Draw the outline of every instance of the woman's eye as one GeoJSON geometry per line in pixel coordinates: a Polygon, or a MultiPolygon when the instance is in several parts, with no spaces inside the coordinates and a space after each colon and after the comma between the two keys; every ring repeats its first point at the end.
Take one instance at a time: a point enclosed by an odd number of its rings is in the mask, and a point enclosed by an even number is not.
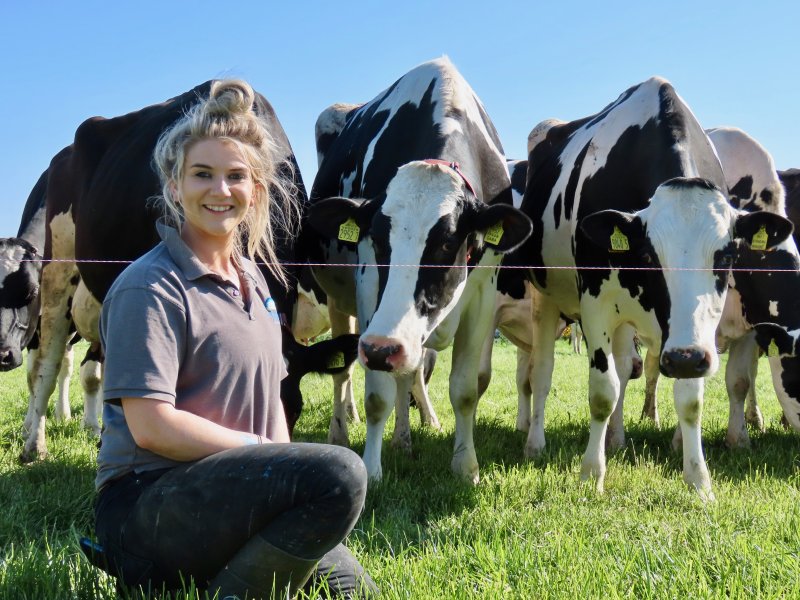
{"type": "Polygon", "coordinates": [[[233,173],[229,175],[229,179],[233,180],[234,181],[242,181],[246,179],[247,177],[245,173],[233,173]]]}

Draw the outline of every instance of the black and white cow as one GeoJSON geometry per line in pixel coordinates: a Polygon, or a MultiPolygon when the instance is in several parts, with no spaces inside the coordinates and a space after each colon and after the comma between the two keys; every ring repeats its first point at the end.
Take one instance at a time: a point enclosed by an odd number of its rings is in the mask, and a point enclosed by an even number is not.
{"type": "MultiPolygon", "coordinates": [[[[794,239],[790,237],[766,253],[744,249],[734,266],[722,318],[717,331],[718,350],[729,350],[725,377],[730,406],[726,443],[731,448],[747,448],[750,444],[746,422],[763,431],[764,423],[755,396],[755,381],[759,351],[756,328],[764,333],[800,329],[800,260],[794,239]],[[761,326],[761,322],[773,322],[773,326],[761,326]]],[[[784,190],[769,152],[741,129],[726,127],[706,130],[720,159],[729,192],[729,200],[733,206],[750,212],[761,211],[786,216],[784,190]]],[[[800,389],[795,383],[795,375],[800,367],[800,358],[774,356],[769,358],[775,390],[787,421],[800,431],[800,389]]],[[[655,384],[658,374],[651,364],[648,368],[644,413],[652,414],[656,405],[655,384]]],[[[772,337],[767,337],[763,347],[771,354],[781,354],[777,347],[768,348],[772,337]]],[[[676,432],[676,443],[680,434],[679,428],[676,432]]]]}
{"type": "MultiPolygon", "coordinates": [[[[29,412],[31,431],[24,448],[23,460],[31,460],[46,454],[44,427],[48,400],[54,389],[56,372],[69,334],[69,314],[84,338],[96,343],[99,337],[97,326],[100,305],[113,281],[129,261],[135,260],[158,242],[154,223],[163,213],[150,199],[161,191],[158,178],[151,166],[151,156],[159,135],[201,97],[208,96],[210,81],[175,98],[116,118],[91,118],[79,126],[70,155],[55,157],[48,170],[46,235],[41,283],[42,308],[41,327],[41,352],[32,360],[35,388],[29,412]]],[[[292,178],[301,202],[306,205],[306,196],[299,170],[287,138],[271,106],[262,96],[257,95],[256,108],[269,124],[273,139],[280,150],[286,175],[292,178]]],[[[285,321],[298,324],[303,316],[296,313],[296,286],[285,289],[265,270],[272,294],[285,321]]],[[[355,358],[355,339],[345,339],[325,342],[333,357],[322,363],[325,371],[338,372],[355,358]]],[[[282,398],[289,423],[293,426],[302,404],[298,385],[288,376],[282,383],[282,398]]],[[[279,259],[295,265],[294,247],[280,242],[278,249],[279,259]]],[[[303,367],[312,367],[300,347],[291,352],[303,367]]],[[[309,338],[319,334],[300,325],[296,330],[299,338],[309,338]]],[[[306,372],[293,367],[288,370],[295,375],[306,372]]],[[[290,268],[290,277],[294,280],[298,275],[290,268]]]]}
{"type": "MultiPolygon", "coordinates": [[[[27,199],[16,238],[0,239],[0,357],[0,371],[12,370],[22,363],[22,349],[27,348],[29,353],[28,370],[28,385],[32,395],[34,377],[31,368],[39,349],[39,336],[37,332],[39,323],[40,301],[41,251],[44,247],[47,182],[48,172],[44,171],[27,199]]],[[[95,434],[99,434],[99,388],[100,366],[97,360],[97,348],[90,347],[81,364],[80,373],[84,396],[83,425],[95,434]]],[[[58,391],[55,407],[55,420],[68,420],[71,416],[69,397],[69,384],[73,363],[72,337],[60,361],[57,379],[58,391]]],[[[30,409],[25,422],[25,430],[30,432],[32,416],[30,409]]],[[[72,150],[68,147],[59,153],[58,158],[66,156],[72,150]]]]}
{"type": "MultiPolygon", "coordinates": [[[[739,212],[728,203],[722,170],[712,145],[688,107],[665,79],[653,78],[630,88],[598,114],[570,123],[547,122],[529,148],[528,177],[522,208],[533,220],[535,232],[518,254],[533,267],[528,275],[543,295],[534,320],[533,378],[539,389],[550,386],[553,364],[553,329],[560,315],[581,320],[590,359],[589,400],[591,419],[589,442],[582,461],[581,479],[595,478],[598,491],[603,489],[606,466],[604,446],[607,424],[631,371],[624,350],[635,331],[650,353],[657,353],[661,373],[676,378],[674,393],[676,410],[683,432],[684,480],[704,497],[713,496],[700,438],[704,378],[718,368],[714,333],[722,314],[730,266],[738,255],[738,244],[765,236],[764,248],[772,248],[790,234],[790,223],[774,214],[739,212]]],[[[544,448],[544,428],[530,427],[525,454],[532,455],[544,448]]],[[[545,395],[537,395],[533,402],[544,404],[545,395]]]]}
{"type": "MultiPolygon", "coordinates": [[[[359,360],[367,368],[365,407],[368,433],[363,457],[371,478],[381,478],[382,433],[396,401],[406,402],[414,374],[419,372],[426,346],[437,350],[453,344],[453,361],[450,379],[450,400],[455,412],[456,434],[452,470],[470,480],[478,481],[478,465],[473,442],[474,416],[478,398],[477,374],[481,347],[491,323],[494,306],[496,268],[503,254],[515,248],[530,234],[530,220],[511,206],[510,184],[500,140],[478,97],[448,59],[441,58],[416,67],[364,105],[339,105],[344,126],[319,149],[323,157],[312,189],[310,221],[323,235],[310,259],[317,263],[354,265],[315,268],[315,276],[343,313],[357,315],[360,331],[359,360]]],[[[396,420],[408,417],[398,410],[396,420]]]]}

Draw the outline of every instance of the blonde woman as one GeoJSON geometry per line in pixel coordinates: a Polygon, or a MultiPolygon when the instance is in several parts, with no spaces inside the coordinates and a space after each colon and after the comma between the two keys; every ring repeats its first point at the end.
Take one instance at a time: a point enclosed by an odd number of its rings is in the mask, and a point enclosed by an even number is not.
{"type": "Polygon", "coordinates": [[[104,379],[104,429],[98,458],[96,531],[114,572],[125,586],[175,590],[192,577],[196,585],[221,598],[268,598],[294,594],[316,569],[315,579],[326,578],[333,597],[363,597],[377,588],[342,543],[361,513],[366,490],[366,473],[361,458],[349,450],[323,444],[291,444],[278,390],[286,372],[281,352],[281,330],[267,283],[248,255],[265,261],[279,281],[286,281],[275,254],[274,233],[293,235],[300,212],[278,172],[268,128],[253,110],[254,92],[246,82],[232,80],[213,83],[210,94],[161,136],[153,156],[161,178],[167,217],[158,227],[162,242],[130,266],[116,279],[103,304],[100,332],[106,355],[104,379]]]}

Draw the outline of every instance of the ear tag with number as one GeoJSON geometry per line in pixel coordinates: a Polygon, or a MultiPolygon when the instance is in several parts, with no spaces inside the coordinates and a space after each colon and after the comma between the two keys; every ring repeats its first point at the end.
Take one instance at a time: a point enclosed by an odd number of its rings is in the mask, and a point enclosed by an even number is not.
{"type": "Polygon", "coordinates": [[[771,340],[767,350],[767,356],[772,357],[776,357],[780,355],[780,353],[774,339],[772,340],[771,340]]]}
{"type": "Polygon", "coordinates": [[[485,241],[493,245],[498,245],[504,233],[502,222],[498,222],[487,230],[484,236],[485,241]]]}
{"type": "Polygon", "coordinates": [[[617,226],[614,226],[614,229],[610,237],[611,249],[612,252],[624,252],[630,250],[629,241],[626,235],[621,232],[617,226]]]}
{"type": "Polygon", "coordinates": [[[359,241],[360,229],[351,216],[345,222],[340,225],[339,229],[338,238],[339,240],[353,243],[357,243],[359,241]]]}
{"type": "Polygon", "coordinates": [[[766,250],[767,244],[769,237],[768,233],[766,231],[766,226],[762,225],[757,233],[754,234],[750,245],[751,249],[756,250],[766,250]]]}
{"type": "Polygon", "coordinates": [[[339,368],[345,367],[345,358],[343,352],[337,352],[329,358],[328,362],[326,366],[330,369],[339,368]]]}

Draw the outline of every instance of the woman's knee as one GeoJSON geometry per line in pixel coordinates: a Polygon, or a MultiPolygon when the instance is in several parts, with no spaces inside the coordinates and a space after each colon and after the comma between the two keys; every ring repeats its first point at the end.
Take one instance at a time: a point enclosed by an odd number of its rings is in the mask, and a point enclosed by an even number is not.
{"type": "Polygon", "coordinates": [[[361,457],[351,450],[343,447],[331,445],[324,445],[324,455],[323,459],[331,486],[331,490],[341,495],[349,498],[351,503],[358,506],[359,513],[363,505],[367,488],[367,474],[365,466],[361,457]]]}

